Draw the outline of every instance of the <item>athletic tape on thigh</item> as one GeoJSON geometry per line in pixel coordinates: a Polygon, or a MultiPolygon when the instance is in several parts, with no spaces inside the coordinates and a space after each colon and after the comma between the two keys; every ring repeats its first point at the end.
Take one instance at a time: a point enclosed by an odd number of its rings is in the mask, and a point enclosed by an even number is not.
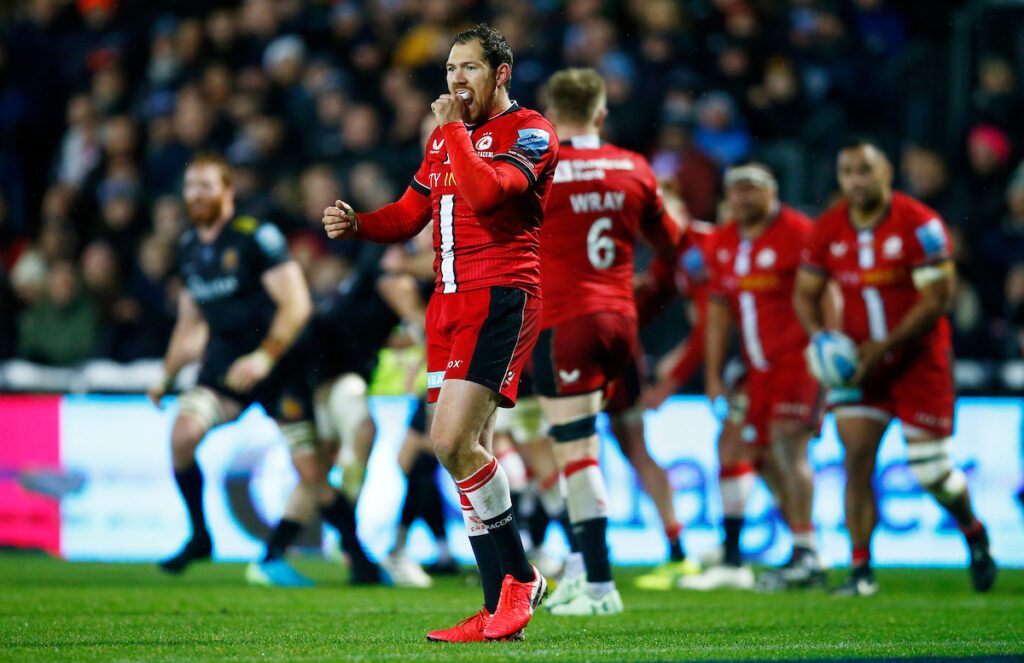
{"type": "Polygon", "coordinates": [[[179,399],[179,414],[191,416],[201,423],[206,431],[226,422],[226,416],[219,399],[213,391],[205,387],[195,386],[186,391],[179,399]]]}
{"type": "Polygon", "coordinates": [[[571,442],[587,438],[597,433],[596,424],[597,415],[589,415],[579,419],[561,424],[551,425],[549,433],[555,442],[571,442]]]}
{"type": "Polygon", "coordinates": [[[950,437],[942,440],[907,444],[907,457],[909,467],[921,485],[927,488],[946,478],[953,468],[949,454],[952,441],[950,437]]]}
{"type": "Polygon", "coordinates": [[[872,419],[880,422],[887,423],[893,418],[892,414],[881,408],[869,406],[849,405],[833,407],[833,416],[836,418],[852,418],[854,417],[872,419]]]}
{"type": "Polygon", "coordinates": [[[313,422],[309,420],[284,424],[280,424],[280,428],[288,443],[289,449],[294,452],[305,447],[315,447],[317,443],[316,431],[313,422]]]}

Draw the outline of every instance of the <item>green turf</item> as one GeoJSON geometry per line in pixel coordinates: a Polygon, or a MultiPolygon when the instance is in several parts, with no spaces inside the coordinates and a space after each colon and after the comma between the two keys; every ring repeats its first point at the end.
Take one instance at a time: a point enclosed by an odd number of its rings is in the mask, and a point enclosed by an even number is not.
{"type": "Polygon", "coordinates": [[[638,570],[625,568],[617,573],[627,611],[617,618],[568,619],[540,613],[528,629],[526,642],[443,645],[425,642],[425,630],[449,625],[473,611],[480,593],[464,579],[446,579],[429,590],[346,587],[337,566],[321,561],[299,561],[297,566],[320,583],[318,588],[302,590],[258,589],[243,585],[241,564],[204,564],[178,578],[163,577],[150,565],[72,564],[36,556],[0,554],[0,661],[87,660],[452,660],[501,660],[511,656],[532,660],[671,660],[692,659],[956,656],[1024,653],[1024,571],[1002,571],[993,592],[981,597],[971,592],[964,570],[880,570],[878,575],[883,591],[872,599],[834,599],[820,592],[764,595],[723,591],[708,594],[639,592],[628,587],[638,570]]]}

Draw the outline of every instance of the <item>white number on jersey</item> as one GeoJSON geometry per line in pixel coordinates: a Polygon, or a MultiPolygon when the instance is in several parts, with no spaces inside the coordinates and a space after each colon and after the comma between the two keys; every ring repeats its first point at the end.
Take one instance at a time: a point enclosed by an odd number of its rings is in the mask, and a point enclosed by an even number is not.
{"type": "Polygon", "coordinates": [[[588,232],[587,239],[587,251],[589,260],[595,268],[601,270],[606,269],[612,265],[615,259],[615,244],[613,239],[604,233],[611,230],[613,223],[612,219],[608,217],[601,217],[594,221],[588,232]]]}

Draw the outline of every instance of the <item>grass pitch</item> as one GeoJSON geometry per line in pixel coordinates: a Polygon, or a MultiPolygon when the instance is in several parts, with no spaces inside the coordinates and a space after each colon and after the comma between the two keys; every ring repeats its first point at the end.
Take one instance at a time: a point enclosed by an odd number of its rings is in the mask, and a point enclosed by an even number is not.
{"type": "Polygon", "coordinates": [[[36,556],[0,554],[0,661],[88,660],[506,660],[668,660],[766,658],[910,657],[1024,655],[1024,570],[1003,570],[989,595],[972,593],[965,570],[879,570],[880,595],[867,599],[834,599],[821,592],[766,595],[725,591],[709,593],[643,592],[630,588],[638,569],[619,569],[616,574],[628,612],[616,618],[557,619],[542,609],[528,629],[526,642],[449,645],[425,642],[425,631],[446,626],[472,613],[481,595],[466,579],[443,579],[430,590],[347,587],[339,566],[315,560],[299,560],[296,566],[320,583],[317,588],[300,590],[248,588],[242,580],[242,564],[200,564],[179,578],[164,577],[151,565],[72,564],[36,556]]]}

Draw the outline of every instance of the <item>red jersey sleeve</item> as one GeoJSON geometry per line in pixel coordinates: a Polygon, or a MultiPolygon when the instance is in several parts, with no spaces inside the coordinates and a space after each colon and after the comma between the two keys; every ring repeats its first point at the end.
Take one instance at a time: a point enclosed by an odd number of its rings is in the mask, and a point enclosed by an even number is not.
{"type": "Polygon", "coordinates": [[[723,281],[725,276],[725,265],[718,260],[718,248],[721,237],[723,233],[719,231],[710,239],[707,246],[708,268],[708,298],[718,300],[728,300],[728,293],[723,281]]]}
{"type": "Polygon", "coordinates": [[[450,122],[442,128],[451,162],[452,170],[458,182],[458,190],[473,211],[479,214],[489,212],[510,198],[526,191],[537,180],[533,171],[524,174],[520,169],[506,163],[496,163],[492,166],[477,155],[467,128],[462,122],[450,122]]]}
{"type": "Polygon", "coordinates": [[[681,240],[681,230],[678,221],[667,213],[657,180],[648,163],[642,158],[637,160],[643,165],[645,182],[649,195],[641,221],[640,230],[644,237],[659,255],[667,257],[675,256],[681,240]]]}
{"type": "Polygon", "coordinates": [[[430,198],[419,191],[412,183],[400,199],[373,212],[359,214],[359,238],[378,243],[393,243],[410,239],[419,233],[429,222],[431,218],[430,198]]]}
{"type": "Polygon", "coordinates": [[[829,246],[828,231],[828,212],[827,212],[813,224],[801,253],[801,267],[817,273],[824,274],[828,272],[827,263],[829,246]]]}
{"type": "Polygon", "coordinates": [[[516,129],[512,145],[503,151],[495,154],[494,161],[512,164],[524,174],[532,187],[546,170],[552,169],[557,161],[557,140],[553,140],[551,127],[542,116],[536,116],[516,129]]]}
{"type": "Polygon", "coordinates": [[[939,216],[927,208],[922,207],[915,210],[910,222],[911,237],[908,242],[907,255],[913,268],[921,267],[949,259],[952,254],[951,242],[947,228],[939,216]]]}

